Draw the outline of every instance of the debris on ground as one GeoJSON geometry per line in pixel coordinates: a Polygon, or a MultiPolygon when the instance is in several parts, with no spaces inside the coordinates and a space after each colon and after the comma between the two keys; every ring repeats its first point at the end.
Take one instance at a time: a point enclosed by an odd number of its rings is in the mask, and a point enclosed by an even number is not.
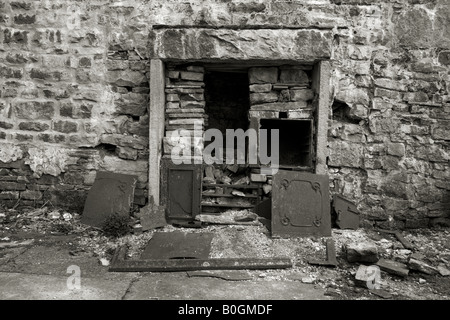
{"type": "MultiPolygon", "coordinates": [[[[265,225],[209,225],[196,228],[180,228],[170,225],[136,234],[130,232],[116,237],[109,235],[100,228],[83,224],[78,213],[61,210],[50,206],[39,208],[25,208],[18,210],[0,208],[0,265],[9,263],[30,246],[39,245],[66,245],[69,255],[97,257],[100,264],[110,262],[116,249],[122,246],[127,246],[126,260],[139,260],[143,252],[155,233],[167,233],[181,231],[187,233],[209,233],[213,234],[208,258],[262,258],[289,257],[293,263],[292,268],[268,270],[248,270],[248,275],[254,281],[274,281],[279,280],[312,282],[313,285],[323,288],[332,299],[385,299],[402,300],[409,299],[450,300],[450,230],[446,228],[424,229],[409,229],[401,232],[403,238],[413,246],[414,250],[406,249],[395,234],[382,232],[372,229],[332,229],[332,237],[312,237],[280,239],[272,238],[270,232],[265,225]],[[348,262],[346,249],[352,244],[367,242],[376,247],[379,259],[376,263],[368,262],[348,262]],[[355,277],[361,265],[380,269],[380,287],[391,295],[381,296],[380,292],[357,285],[355,277]],[[335,242],[337,266],[333,269],[326,266],[308,264],[311,259],[325,260],[327,247],[327,239],[331,239],[335,242]],[[433,269],[424,269],[432,272],[423,273],[417,265],[424,268],[424,264],[433,269]],[[68,213],[72,216],[69,221],[64,213],[68,213]],[[70,237],[70,241],[60,242],[64,238],[70,237]],[[13,247],[19,243],[27,245],[13,247]]],[[[138,220],[131,220],[131,225],[135,225],[138,220]]]]}

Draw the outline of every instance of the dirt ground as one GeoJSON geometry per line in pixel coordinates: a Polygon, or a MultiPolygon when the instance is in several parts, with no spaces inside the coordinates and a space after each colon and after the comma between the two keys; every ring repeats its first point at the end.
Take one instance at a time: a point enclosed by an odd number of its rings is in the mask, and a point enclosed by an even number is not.
{"type": "Polygon", "coordinates": [[[293,263],[293,267],[288,269],[248,271],[254,281],[275,280],[301,281],[326,289],[326,294],[334,299],[369,300],[387,299],[398,300],[450,300],[450,277],[439,274],[431,275],[412,270],[405,279],[382,271],[380,284],[383,294],[357,285],[355,281],[355,275],[360,263],[348,263],[344,248],[346,244],[365,241],[371,241],[376,244],[380,257],[406,263],[413,252],[423,255],[422,261],[431,266],[450,269],[450,229],[419,229],[403,231],[402,235],[415,247],[413,251],[405,249],[394,235],[366,229],[350,230],[332,229],[332,238],[335,243],[338,267],[315,266],[308,263],[309,259],[326,260],[325,238],[300,238],[280,239],[272,238],[268,228],[261,223],[253,226],[241,225],[211,225],[201,228],[181,228],[170,225],[152,231],[129,233],[120,237],[106,236],[102,230],[81,224],[79,215],[51,208],[44,207],[39,209],[32,208],[19,210],[0,209],[0,261],[6,248],[43,244],[47,236],[68,235],[72,255],[86,255],[98,258],[99,263],[107,264],[111,259],[116,249],[123,244],[128,246],[128,259],[139,259],[143,250],[155,232],[206,232],[214,234],[211,245],[210,258],[265,257],[289,257],[293,263]]]}

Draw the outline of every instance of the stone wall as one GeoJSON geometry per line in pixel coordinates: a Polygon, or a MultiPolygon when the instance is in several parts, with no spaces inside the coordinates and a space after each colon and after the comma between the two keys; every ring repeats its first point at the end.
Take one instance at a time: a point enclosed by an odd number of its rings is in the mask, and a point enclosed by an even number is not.
{"type": "Polygon", "coordinates": [[[148,178],[148,139],[149,57],[188,59],[200,51],[215,61],[243,57],[247,60],[262,58],[285,64],[284,57],[292,61],[330,59],[332,67],[330,98],[328,161],[332,193],[339,192],[357,203],[367,226],[414,228],[449,222],[450,195],[449,150],[450,103],[448,93],[450,57],[450,8],[447,0],[379,0],[229,1],[213,0],[209,1],[135,0],[117,1],[1,0],[0,8],[0,199],[2,204],[40,205],[48,201],[58,205],[80,209],[98,169],[138,175],[136,204],[145,204],[148,178]]]}

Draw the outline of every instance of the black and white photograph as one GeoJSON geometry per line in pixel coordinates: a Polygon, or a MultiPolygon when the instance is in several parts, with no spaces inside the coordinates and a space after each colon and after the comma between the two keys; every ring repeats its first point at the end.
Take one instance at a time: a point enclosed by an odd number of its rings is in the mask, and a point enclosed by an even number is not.
{"type": "MultiPolygon", "coordinates": [[[[42,301],[145,300],[145,307],[175,318],[280,317],[292,312],[301,318],[306,306],[300,301],[383,303],[394,301],[450,301],[450,0],[0,0],[0,300],[42,301]]],[[[354,313],[352,305],[331,305],[332,314],[354,313]]],[[[318,316],[328,308],[312,304],[307,308],[318,316]]]]}

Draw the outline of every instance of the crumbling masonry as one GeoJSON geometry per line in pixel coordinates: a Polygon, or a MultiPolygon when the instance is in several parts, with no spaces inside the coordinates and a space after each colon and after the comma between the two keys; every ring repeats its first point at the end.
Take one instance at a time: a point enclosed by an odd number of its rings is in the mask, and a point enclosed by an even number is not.
{"type": "Polygon", "coordinates": [[[275,79],[250,84],[250,118],[259,119],[270,113],[272,118],[315,119],[317,148],[313,161],[315,172],[329,174],[331,194],[339,193],[355,202],[362,215],[363,225],[387,228],[414,228],[450,224],[450,99],[449,95],[450,43],[450,6],[447,0],[312,0],[294,1],[244,0],[178,1],[171,0],[81,1],[18,1],[2,0],[0,4],[0,204],[10,206],[39,206],[48,202],[68,209],[82,211],[87,193],[99,170],[138,175],[134,204],[144,206],[152,194],[159,201],[159,162],[172,145],[166,133],[180,125],[189,125],[191,116],[205,121],[204,72],[210,66],[244,69],[266,68],[255,76],[266,77],[275,69],[275,79]],[[304,71],[307,79],[305,86],[282,84],[276,77],[287,65],[304,71]],[[315,102],[321,104],[322,119],[314,108],[315,102]]]}

